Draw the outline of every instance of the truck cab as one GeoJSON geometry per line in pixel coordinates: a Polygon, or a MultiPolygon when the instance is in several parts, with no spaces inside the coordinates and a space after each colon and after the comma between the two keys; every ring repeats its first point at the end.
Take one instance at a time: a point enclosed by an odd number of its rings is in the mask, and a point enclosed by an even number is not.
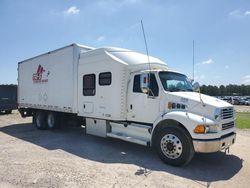
{"type": "Polygon", "coordinates": [[[226,149],[235,142],[235,113],[232,105],[216,98],[199,93],[194,91],[193,87],[188,78],[183,74],[174,71],[164,70],[154,70],[152,71],[144,71],[131,74],[129,87],[128,108],[128,120],[132,122],[141,123],[146,122],[152,124],[152,128],[150,132],[149,140],[151,145],[155,146],[162,160],[170,164],[177,165],[182,165],[187,163],[191,159],[194,152],[211,153],[226,149]]]}

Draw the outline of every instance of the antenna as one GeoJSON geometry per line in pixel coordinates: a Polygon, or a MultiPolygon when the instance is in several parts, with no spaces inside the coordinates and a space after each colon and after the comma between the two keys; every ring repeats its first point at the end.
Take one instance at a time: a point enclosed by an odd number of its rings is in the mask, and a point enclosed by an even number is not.
{"type": "Polygon", "coordinates": [[[193,41],[193,82],[194,80],[194,39],[193,41]]]}
{"type": "Polygon", "coordinates": [[[146,51],[148,59],[149,66],[149,70],[151,70],[150,66],[150,62],[148,50],[146,38],[143,24],[143,22],[141,19],[141,25],[143,33],[144,40],[146,49],[146,51]]]}
{"type": "MultiPolygon", "coordinates": [[[[148,50],[147,44],[146,37],[143,24],[143,22],[141,19],[141,25],[143,33],[144,40],[146,49],[147,56],[148,60],[149,68],[149,75],[148,79],[149,77],[149,82],[148,86],[150,87],[150,80],[151,68],[149,55],[148,50]]],[[[149,91],[148,94],[149,96],[149,91]]]]}
{"type": "MultiPolygon", "coordinates": [[[[203,108],[205,105],[205,104],[203,100],[202,100],[200,87],[199,86],[199,91],[200,103],[201,101],[203,108]]],[[[194,46],[195,44],[193,39],[193,41],[193,82],[194,80],[194,46]]]]}

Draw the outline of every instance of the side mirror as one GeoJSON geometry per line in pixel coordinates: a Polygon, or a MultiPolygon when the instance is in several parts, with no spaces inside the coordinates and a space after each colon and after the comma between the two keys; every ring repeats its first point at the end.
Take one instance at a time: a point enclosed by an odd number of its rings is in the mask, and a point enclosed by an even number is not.
{"type": "Polygon", "coordinates": [[[193,90],[195,91],[199,91],[200,90],[200,86],[198,82],[195,82],[193,85],[193,90]]]}
{"type": "Polygon", "coordinates": [[[141,73],[140,80],[140,87],[143,93],[147,94],[149,90],[149,74],[145,73],[143,73],[142,75],[141,73]]]}
{"type": "Polygon", "coordinates": [[[194,81],[194,80],[190,78],[188,78],[188,80],[192,85],[194,81]]]}

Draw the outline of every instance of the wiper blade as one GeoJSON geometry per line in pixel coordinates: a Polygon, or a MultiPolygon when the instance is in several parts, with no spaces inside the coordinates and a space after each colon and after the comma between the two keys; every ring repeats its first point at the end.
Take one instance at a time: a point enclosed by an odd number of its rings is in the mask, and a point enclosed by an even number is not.
{"type": "Polygon", "coordinates": [[[173,88],[168,90],[171,92],[179,92],[180,90],[176,88],[173,88]]]}

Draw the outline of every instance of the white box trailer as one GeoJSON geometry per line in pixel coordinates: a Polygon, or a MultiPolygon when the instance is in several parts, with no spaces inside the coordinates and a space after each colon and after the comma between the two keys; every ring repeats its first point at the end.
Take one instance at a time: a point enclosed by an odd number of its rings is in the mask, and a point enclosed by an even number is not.
{"type": "Polygon", "coordinates": [[[193,88],[185,75],[169,70],[166,64],[159,59],[126,49],[116,48],[94,48],[77,44],[73,44],[18,63],[18,97],[19,111],[23,117],[33,116],[33,122],[38,129],[51,129],[58,128],[61,123],[67,119],[72,119],[86,126],[86,133],[103,137],[112,137],[143,145],[156,147],[160,158],[168,164],[177,165],[187,164],[192,158],[194,152],[215,152],[230,147],[235,141],[234,113],[232,105],[212,97],[193,92],[193,88]]]}
{"type": "Polygon", "coordinates": [[[77,77],[79,54],[92,49],[88,47],[73,44],[39,56],[23,61],[18,64],[18,100],[20,108],[25,107],[50,110],[64,112],[77,113],[77,77]]]}

